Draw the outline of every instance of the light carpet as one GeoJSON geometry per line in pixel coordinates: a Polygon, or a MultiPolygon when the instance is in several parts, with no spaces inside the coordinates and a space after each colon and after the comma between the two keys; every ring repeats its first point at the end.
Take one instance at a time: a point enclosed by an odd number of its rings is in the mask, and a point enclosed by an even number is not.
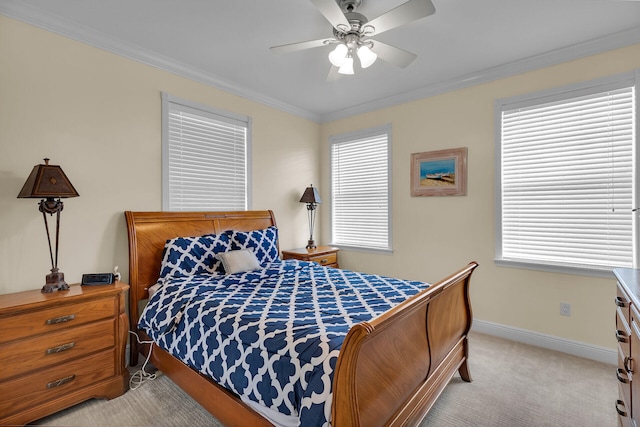
{"type": "MultiPolygon", "coordinates": [[[[616,427],[617,417],[614,405],[618,392],[614,366],[479,333],[471,333],[470,338],[470,371],[474,381],[468,384],[455,375],[420,426],[439,427],[540,427],[544,426],[555,427],[616,427]]],[[[167,376],[161,376],[111,401],[93,399],[33,423],[33,425],[102,427],[107,426],[171,427],[194,426],[222,426],[219,422],[174,384],[167,376]]]]}

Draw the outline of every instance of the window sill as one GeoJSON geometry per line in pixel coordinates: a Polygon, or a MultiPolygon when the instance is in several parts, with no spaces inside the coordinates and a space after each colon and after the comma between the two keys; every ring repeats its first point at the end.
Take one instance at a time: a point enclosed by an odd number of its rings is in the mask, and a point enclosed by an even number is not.
{"type": "Polygon", "coordinates": [[[555,273],[569,274],[603,278],[612,279],[616,279],[612,272],[612,267],[608,268],[604,267],[600,268],[593,268],[555,264],[547,264],[540,262],[520,260],[500,259],[495,258],[494,262],[497,266],[502,267],[550,272],[555,273]]]}
{"type": "Polygon", "coordinates": [[[383,249],[369,248],[343,245],[334,243],[330,243],[330,246],[338,247],[340,250],[358,252],[362,252],[376,254],[389,255],[393,255],[393,249],[383,249]]]}

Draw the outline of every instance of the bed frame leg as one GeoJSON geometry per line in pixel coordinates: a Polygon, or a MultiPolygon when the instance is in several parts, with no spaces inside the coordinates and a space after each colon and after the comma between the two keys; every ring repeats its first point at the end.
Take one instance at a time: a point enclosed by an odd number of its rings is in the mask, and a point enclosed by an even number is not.
{"type": "Polygon", "coordinates": [[[129,366],[137,366],[138,362],[138,358],[139,350],[137,342],[135,337],[133,337],[130,341],[129,366]]]}
{"type": "Polygon", "coordinates": [[[459,373],[462,379],[467,382],[471,382],[473,381],[470,373],[468,365],[469,349],[469,343],[468,336],[465,336],[464,341],[464,351],[465,357],[463,361],[458,370],[459,373]]]}
{"type": "Polygon", "coordinates": [[[458,371],[462,379],[467,382],[471,382],[473,381],[468,367],[468,362],[466,358],[462,363],[458,371]]]}

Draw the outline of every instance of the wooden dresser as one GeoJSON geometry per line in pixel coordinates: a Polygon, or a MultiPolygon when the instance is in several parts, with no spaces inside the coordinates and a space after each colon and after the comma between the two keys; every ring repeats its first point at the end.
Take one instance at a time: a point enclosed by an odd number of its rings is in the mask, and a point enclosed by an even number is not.
{"type": "Polygon", "coordinates": [[[125,295],[128,285],[117,282],[111,285],[89,286],[72,285],[69,290],[45,294],[37,290],[0,295],[0,358],[2,364],[0,378],[0,425],[21,425],[38,419],[93,397],[114,398],[124,393],[128,388],[129,375],[125,365],[125,349],[128,336],[128,319],[125,313],[125,295]]]}
{"type": "Polygon", "coordinates": [[[327,267],[339,268],[338,257],[338,253],[339,249],[335,247],[325,246],[319,246],[314,249],[308,249],[304,248],[282,251],[282,259],[296,259],[306,261],[315,262],[327,267]]]}
{"type": "Polygon", "coordinates": [[[616,409],[618,413],[618,424],[623,427],[640,426],[640,270],[621,268],[616,268],[614,273],[618,281],[616,301],[616,339],[618,343],[618,359],[617,376],[619,389],[618,398],[616,402],[616,409]],[[639,377],[634,379],[634,374],[639,377]]]}

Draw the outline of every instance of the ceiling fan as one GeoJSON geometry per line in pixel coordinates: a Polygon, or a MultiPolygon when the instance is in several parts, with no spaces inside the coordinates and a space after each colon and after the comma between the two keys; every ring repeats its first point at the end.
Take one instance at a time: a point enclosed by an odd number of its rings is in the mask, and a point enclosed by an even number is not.
{"type": "Polygon", "coordinates": [[[370,21],[363,15],[355,11],[362,6],[364,0],[310,0],[333,27],[333,37],[276,46],[269,48],[274,53],[279,54],[330,45],[336,45],[329,55],[329,59],[332,65],[327,80],[333,80],[339,74],[354,74],[354,56],[358,57],[362,68],[366,68],[373,64],[378,57],[385,61],[400,67],[405,68],[415,60],[418,55],[384,43],[371,38],[384,32],[435,13],[435,8],[430,0],[410,0],[385,13],[370,21]]]}

